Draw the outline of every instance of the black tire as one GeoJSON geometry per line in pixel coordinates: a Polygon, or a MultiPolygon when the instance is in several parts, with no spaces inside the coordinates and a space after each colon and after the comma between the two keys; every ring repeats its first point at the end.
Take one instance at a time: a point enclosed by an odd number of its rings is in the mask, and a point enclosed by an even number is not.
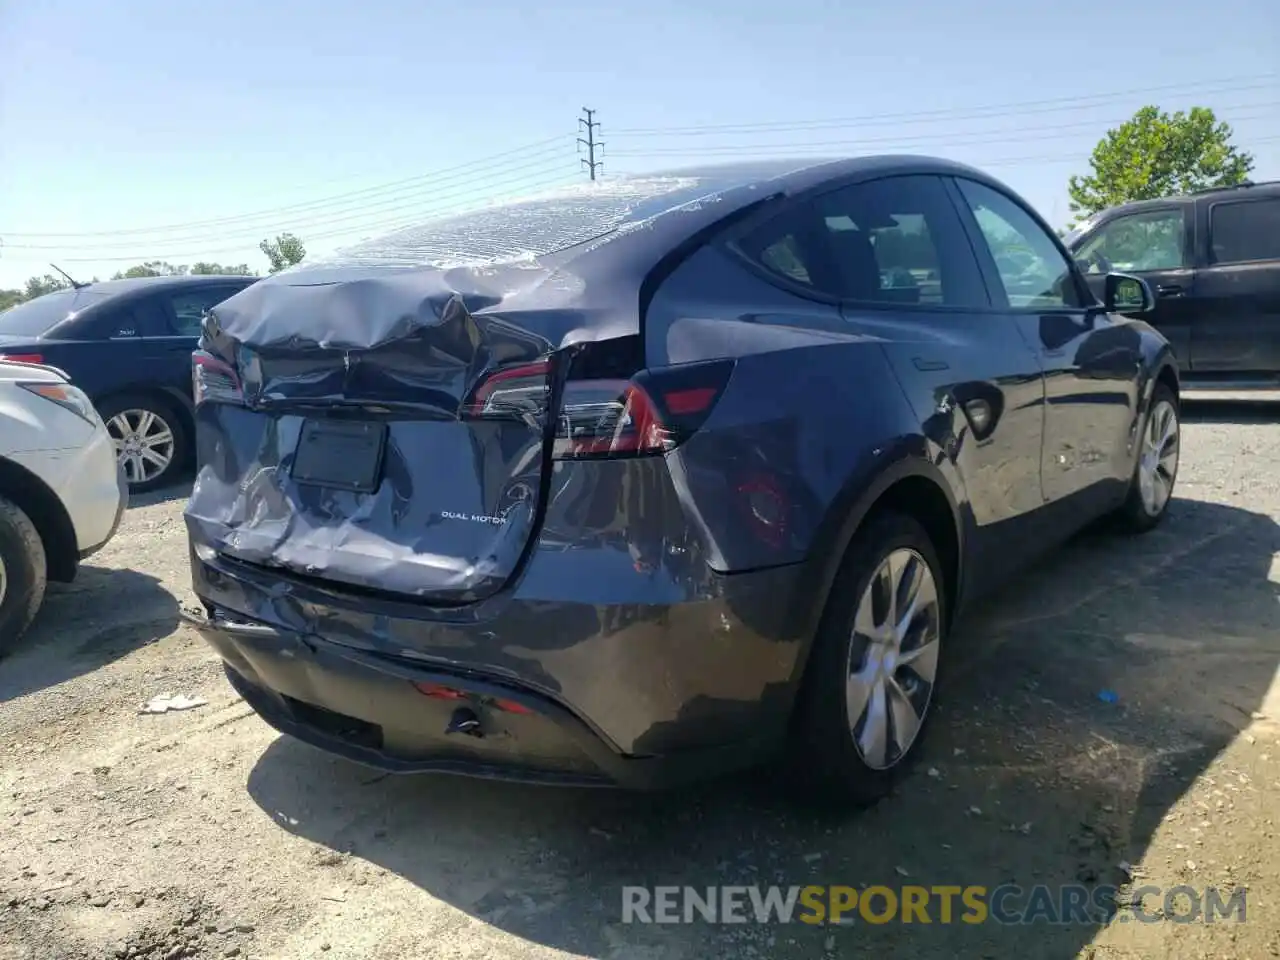
{"type": "Polygon", "coordinates": [[[858,604],[882,564],[893,552],[903,548],[916,552],[924,561],[932,575],[938,600],[936,630],[940,651],[945,657],[949,602],[943,570],[930,537],[916,520],[901,513],[887,511],[876,513],[854,537],[832,586],[814,642],[805,673],[789,757],[796,775],[793,782],[803,785],[809,798],[824,806],[859,807],[872,805],[889,793],[915,762],[934,714],[943,659],[939,657],[920,726],[904,753],[890,767],[879,769],[868,764],[856,744],[846,700],[846,681],[850,674],[854,620],[858,604]]]}
{"type": "Polygon", "coordinates": [[[1144,444],[1151,421],[1152,414],[1163,404],[1171,405],[1177,426],[1177,447],[1180,459],[1180,405],[1177,397],[1168,386],[1158,383],[1155,387],[1137,438],[1138,452],[1130,485],[1124,502],[1112,517],[1115,526],[1123,533],[1140,534],[1152,530],[1162,522],[1172,501],[1177,475],[1177,461],[1170,482],[1170,493],[1158,510],[1153,514],[1144,501],[1140,481],[1140,476],[1143,464],[1144,444]]]}
{"type": "Polygon", "coordinates": [[[0,562],[3,566],[0,600],[0,658],[12,651],[33,620],[42,603],[46,586],[46,556],[43,543],[35,527],[25,513],[10,501],[0,498],[0,562]]]}
{"type": "Polygon", "coordinates": [[[136,481],[128,470],[130,493],[144,493],[174,484],[188,463],[191,449],[188,429],[184,419],[170,402],[158,397],[141,394],[122,394],[108,398],[99,405],[98,410],[103,420],[109,424],[117,415],[134,410],[144,411],[163,421],[173,438],[172,450],[168,465],[158,474],[136,481]]]}

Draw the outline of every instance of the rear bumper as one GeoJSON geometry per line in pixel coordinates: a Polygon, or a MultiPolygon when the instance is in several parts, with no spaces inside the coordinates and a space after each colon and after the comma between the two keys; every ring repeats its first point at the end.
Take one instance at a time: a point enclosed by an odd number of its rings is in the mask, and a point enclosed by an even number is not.
{"type": "Polygon", "coordinates": [[[314,746],[376,768],[398,773],[434,772],[533,782],[649,789],[668,787],[751,765],[770,756],[784,741],[798,674],[800,642],[749,632],[742,617],[767,600],[777,610],[796,573],[784,570],[733,576],[721,596],[663,608],[599,608],[584,604],[511,601],[494,619],[465,624],[371,616],[377,628],[355,633],[360,617],[297,598],[277,579],[270,597],[238,571],[193,556],[194,585],[206,609],[184,615],[222,657],[236,691],[272,726],[314,746]],[[510,669],[512,651],[525,653],[526,674],[510,669]],[[476,722],[471,731],[456,730],[459,709],[476,722]],[[424,656],[408,647],[411,638],[436,654],[424,656]],[[538,624],[548,632],[539,638],[526,632],[538,624]],[[487,665],[476,655],[481,647],[492,652],[487,665]],[[246,606],[257,611],[251,616],[235,611],[246,606]],[[435,685],[426,694],[414,684],[435,685]]]}

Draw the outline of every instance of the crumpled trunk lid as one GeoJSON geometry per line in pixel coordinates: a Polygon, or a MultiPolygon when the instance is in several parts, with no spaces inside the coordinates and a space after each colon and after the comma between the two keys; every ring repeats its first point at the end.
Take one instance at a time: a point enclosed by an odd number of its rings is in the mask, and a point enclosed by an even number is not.
{"type": "Polygon", "coordinates": [[[550,417],[561,359],[584,321],[570,309],[545,309],[546,296],[528,296],[557,274],[525,264],[501,269],[348,271],[291,283],[259,283],[218,306],[207,319],[196,366],[198,475],[186,514],[192,537],[230,558],[344,586],[449,604],[475,602],[498,591],[518,570],[539,526],[543,490],[550,467],[550,417]]]}

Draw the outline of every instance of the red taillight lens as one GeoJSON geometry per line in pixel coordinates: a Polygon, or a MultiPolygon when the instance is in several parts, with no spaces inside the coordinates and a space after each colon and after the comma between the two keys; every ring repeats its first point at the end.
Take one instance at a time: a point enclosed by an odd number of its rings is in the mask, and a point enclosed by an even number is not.
{"type": "Polygon", "coordinates": [[[554,456],[559,459],[652,455],[665,453],[677,447],[701,427],[725,389],[733,368],[732,360],[690,364],[642,372],[628,380],[588,380],[567,382],[556,434],[554,456]]]}
{"type": "Polygon", "coordinates": [[[44,359],[42,354],[34,353],[28,353],[24,354],[0,354],[0,359],[8,362],[12,362],[34,364],[44,364],[44,359]]]}
{"type": "Polygon", "coordinates": [[[653,400],[642,387],[631,381],[603,380],[587,380],[566,382],[554,443],[553,456],[558,459],[594,457],[628,456],[661,453],[673,447],[653,400]]]}
{"type": "Polygon", "coordinates": [[[498,698],[491,701],[490,705],[505,712],[523,715],[533,715],[534,711],[513,700],[498,698]]]}
{"type": "Polygon", "coordinates": [[[460,691],[441,684],[429,682],[413,682],[413,686],[424,695],[438,699],[455,700],[462,700],[466,696],[460,691]]]}
{"type": "MultiPolygon", "coordinates": [[[[412,686],[424,695],[436,699],[458,701],[472,699],[469,695],[460,690],[439,683],[420,681],[413,681],[412,686]]],[[[508,713],[523,715],[533,715],[534,711],[513,700],[504,698],[497,698],[475,697],[474,699],[488,707],[508,713]]]]}
{"type": "Polygon", "coordinates": [[[237,373],[232,366],[204,351],[198,350],[192,354],[192,374],[193,398],[196,405],[206,401],[214,401],[238,403],[243,401],[242,387],[237,373]]]}
{"type": "MultiPolygon", "coordinates": [[[[553,455],[557,460],[655,455],[671,451],[702,425],[726,386],[733,367],[733,361],[714,361],[641,372],[629,378],[569,378],[565,383],[556,422],[553,455]]],[[[493,372],[474,391],[462,410],[466,416],[536,418],[545,415],[551,392],[551,361],[541,361],[493,372]]]]}
{"type": "Polygon", "coordinates": [[[504,416],[539,415],[545,411],[550,391],[550,362],[546,360],[501,370],[490,375],[477,387],[465,409],[466,414],[473,416],[504,416]]]}

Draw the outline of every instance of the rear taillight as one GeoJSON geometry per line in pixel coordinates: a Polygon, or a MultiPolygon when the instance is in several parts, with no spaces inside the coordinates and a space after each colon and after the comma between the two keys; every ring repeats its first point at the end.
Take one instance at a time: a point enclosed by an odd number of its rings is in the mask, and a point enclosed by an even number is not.
{"type": "Polygon", "coordinates": [[[21,354],[0,354],[0,360],[8,362],[35,364],[44,364],[44,358],[42,354],[34,353],[23,353],[21,354]]]}
{"type": "Polygon", "coordinates": [[[475,417],[495,417],[528,415],[539,416],[545,411],[550,391],[550,362],[544,361],[503,369],[489,375],[474,391],[465,409],[466,414],[475,417]]]}
{"type": "MultiPolygon", "coordinates": [[[[640,373],[628,378],[568,379],[564,387],[556,423],[553,456],[558,460],[659,455],[674,449],[702,425],[723,392],[733,368],[732,360],[689,364],[640,373]]],[[[474,392],[464,411],[472,417],[525,417],[541,415],[546,409],[551,390],[549,362],[545,361],[501,370],[489,376],[474,392]]]]}
{"type": "Polygon", "coordinates": [[[243,401],[243,393],[238,374],[232,366],[204,351],[198,350],[192,354],[192,375],[193,397],[195,404],[210,401],[239,403],[243,401]]]}
{"type": "Polygon", "coordinates": [[[557,459],[658,455],[676,448],[701,427],[724,391],[734,366],[731,360],[689,364],[642,372],[627,380],[567,381],[557,426],[554,454],[557,459]]]}

